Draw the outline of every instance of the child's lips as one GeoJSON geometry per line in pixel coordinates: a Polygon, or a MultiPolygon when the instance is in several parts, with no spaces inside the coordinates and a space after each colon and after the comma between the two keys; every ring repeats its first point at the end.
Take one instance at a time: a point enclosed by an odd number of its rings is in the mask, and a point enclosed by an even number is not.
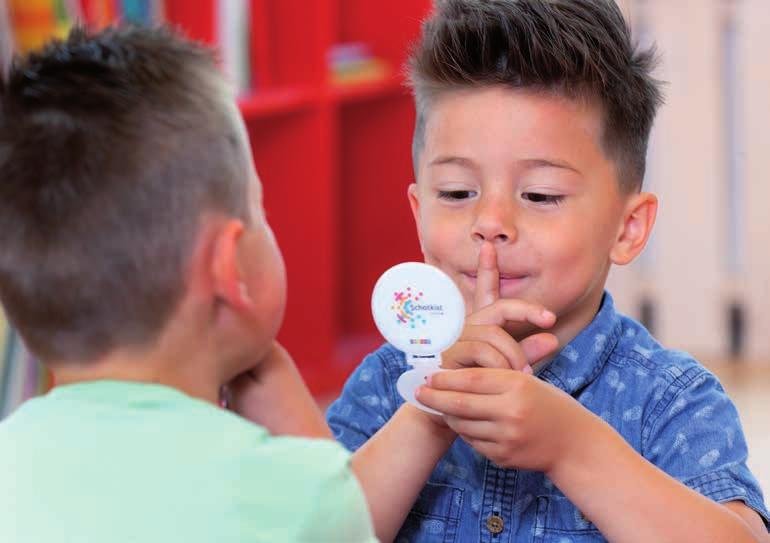
{"type": "MultiPolygon", "coordinates": [[[[499,288],[500,296],[504,298],[516,297],[520,292],[532,275],[523,273],[499,273],[499,288]]],[[[469,273],[461,272],[464,282],[471,292],[475,292],[477,278],[476,277],[476,272],[469,273]]]]}

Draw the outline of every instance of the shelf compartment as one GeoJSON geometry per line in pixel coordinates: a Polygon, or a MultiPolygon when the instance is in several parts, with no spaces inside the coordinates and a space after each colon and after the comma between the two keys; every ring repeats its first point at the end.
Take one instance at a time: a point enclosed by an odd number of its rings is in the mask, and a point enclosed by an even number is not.
{"type": "Polygon", "coordinates": [[[270,116],[294,112],[310,108],[318,103],[319,95],[317,91],[310,87],[287,87],[278,89],[262,90],[249,93],[239,98],[238,102],[243,117],[247,121],[270,116]]]}
{"type": "Polygon", "coordinates": [[[329,92],[334,102],[343,104],[393,96],[408,96],[409,92],[404,83],[403,78],[397,75],[392,75],[385,78],[372,81],[363,82],[352,84],[332,84],[329,88],[329,92]]]}

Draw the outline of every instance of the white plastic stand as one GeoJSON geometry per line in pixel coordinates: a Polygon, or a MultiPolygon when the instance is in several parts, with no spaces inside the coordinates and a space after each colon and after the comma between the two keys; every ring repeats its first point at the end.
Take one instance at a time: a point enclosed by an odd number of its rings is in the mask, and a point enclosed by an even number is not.
{"type": "Polygon", "coordinates": [[[465,306],[458,288],[446,274],[437,268],[423,263],[402,263],[388,270],[382,275],[375,286],[372,297],[372,310],[376,325],[387,341],[406,354],[406,362],[413,367],[400,376],[397,382],[397,391],[406,401],[425,411],[436,414],[440,413],[419,403],[414,396],[416,389],[425,384],[428,376],[440,370],[442,352],[455,343],[462,332],[465,315],[465,306]]]}

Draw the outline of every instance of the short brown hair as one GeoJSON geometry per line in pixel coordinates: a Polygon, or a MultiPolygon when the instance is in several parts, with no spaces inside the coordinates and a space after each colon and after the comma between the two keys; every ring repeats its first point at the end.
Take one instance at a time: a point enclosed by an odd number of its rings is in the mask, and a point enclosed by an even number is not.
{"type": "Polygon", "coordinates": [[[662,100],[659,83],[650,75],[656,63],[655,49],[635,50],[627,23],[613,0],[437,0],[433,15],[423,23],[421,39],[412,52],[409,64],[409,74],[416,101],[417,119],[413,142],[413,159],[416,167],[424,144],[425,126],[431,102],[443,92],[494,85],[592,100],[600,106],[604,117],[603,147],[618,166],[618,174],[622,189],[638,191],[644,176],[647,144],[655,113],[662,100]]]}
{"type": "Polygon", "coordinates": [[[227,99],[211,52],[162,28],[120,27],[93,34],[76,28],[65,41],[54,41],[41,51],[15,60],[0,92],[0,298],[10,319],[34,354],[48,361],[93,360],[120,346],[143,346],[159,335],[183,295],[185,268],[205,211],[247,216],[247,186],[241,138],[223,105],[227,99]]]}

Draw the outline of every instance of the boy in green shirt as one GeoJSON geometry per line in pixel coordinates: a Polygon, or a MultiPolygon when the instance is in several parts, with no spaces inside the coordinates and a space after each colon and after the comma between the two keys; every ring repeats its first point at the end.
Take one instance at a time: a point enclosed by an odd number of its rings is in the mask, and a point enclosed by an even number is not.
{"type": "MultiPolygon", "coordinates": [[[[369,541],[392,538],[439,458],[456,437],[450,429],[407,405],[368,444],[351,457],[336,444],[287,353],[274,340],[285,306],[285,277],[282,259],[262,210],[261,186],[253,169],[246,133],[230,92],[223,83],[208,52],[161,29],[109,29],[92,37],[78,29],[67,39],[16,63],[0,89],[0,301],[30,350],[51,368],[58,386],[46,396],[28,402],[0,425],[0,542],[79,541],[219,541],[369,541]],[[217,406],[223,386],[240,417],[217,406]]],[[[555,341],[540,334],[522,342],[522,356],[532,363],[552,350],[555,341]]],[[[536,319],[542,309],[534,304],[525,308],[536,319]]]]}

